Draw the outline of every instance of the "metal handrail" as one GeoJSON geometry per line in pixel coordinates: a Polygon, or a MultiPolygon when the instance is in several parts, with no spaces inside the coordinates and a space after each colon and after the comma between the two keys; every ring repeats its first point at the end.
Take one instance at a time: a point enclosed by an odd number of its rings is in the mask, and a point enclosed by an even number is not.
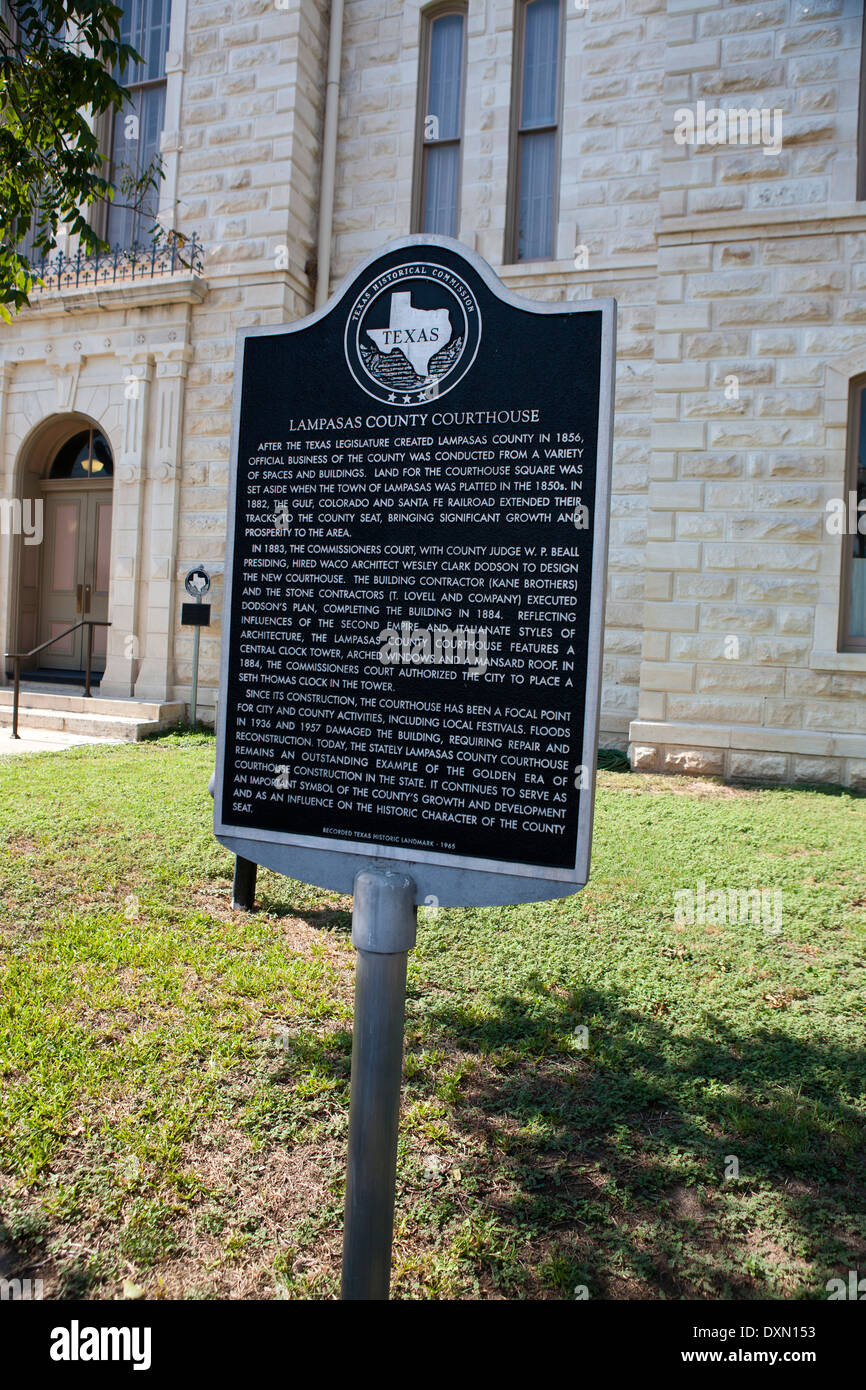
{"type": "Polygon", "coordinates": [[[11,738],[19,740],[18,723],[20,692],[20,661],[29,659],[83,626],[88,628],[85,675],[85,697],[91,697],[91,677],[93,630],[95,626],[112,626],[109,621],[84,619],[29,651],[22,653],[5,652],[6,659],[13,659],[13,705],[11,738]]]}

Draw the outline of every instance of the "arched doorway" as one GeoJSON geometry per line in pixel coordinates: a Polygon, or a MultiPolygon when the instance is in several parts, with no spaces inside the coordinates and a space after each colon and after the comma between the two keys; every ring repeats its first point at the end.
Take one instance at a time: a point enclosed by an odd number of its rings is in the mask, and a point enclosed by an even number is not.
{"type": "MultiPolygon", "coordinates": [[[[108,617],[113,475],[113,460],[109,442],[98,427],[78,420],[59,442],[54,442],[39,484],[43,510],[43,540],[38,577],[36,645],[49,641],[87,617],[104,623],[108,617]]],[[[70,680],[84,670],[87,628],[79,628],[40,652],[36,659],[38,671],[43,675],[68,673],[70,680]]],[[[94,628],[92,669],[95,674],[104,671],[106,660],[106,627],[94,628]]]]}

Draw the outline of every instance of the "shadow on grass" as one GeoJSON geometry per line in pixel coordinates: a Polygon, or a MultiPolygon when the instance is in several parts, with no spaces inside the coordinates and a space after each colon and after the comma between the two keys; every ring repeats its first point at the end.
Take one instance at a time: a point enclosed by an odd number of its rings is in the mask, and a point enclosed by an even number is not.
{"type": "MultiPolygon", "coordinates": [[[[404,1146],[397,1206],[406,1219],[416,1284],[394,1290],[415,1297],[439,1258],[455,1255],[463,1285],[473,1282],[480,1297],[570,1299],[583,1286],[591,1298],[826,1298],[826,1280],[866,1266],[866,1174],[863,1118],[856,1108],[866,1072],[866,1049],[786,1032],[781,1022],[744,1033],[707,1014],[701,1036],[624,1004],[614,991],[552,987],[530,977],[521,991],[463,1003],[427,981],[415,981],[409,991],[403,1128],[404,1146]],[[445,1099],[448,1132],[426,1133],[412,1123],[412,1110],[445,1099]],[[422,1158],[437,1149],[438,1161],[425,1179],[422,1158]]],[[[262,1148],[345,1141],[351,1037],[344,1027],[326,1035],[309,1031],[285,1039],[284,1051],[246,1125],[262,1148]]],[[[0,1234],[7,1269],[20,1277],[40,1274],[33,1232],[17,1231],[4,1210],[0,1234]]],[[[61,1298],[85,1297],[101,1276],[87,1264],[67,1257],[58,1270],[61,1298]]]]}
{"type": "MultiPolygon", "coordinates": [[[[577,1286],[602,1298],[826,1298],[826,1280],[866,1264],[866,1177],[863,1118],[856,1108],[866,1072],[866,1049],[795,1036],[777,1024],[739,1033],[720,1018],[706,1015],[701,1036],[624,1005],[615,993],[586,988],[568,992],[529,978],[521,995],[503,993],[487,1003],[457,1002],[432,982],[415,982],[409,991],[399,1207],[415,1232],[407,1258],[420,1270],[450,1246],[482,1296],[573,1298],[577,1286]],[[447,1102],[447,1120],[425,1129],[424,1113],[447,1102]],[[431,1149],[437,1152],[431,1173],[422,1171],[431,1149]]],[[[287,1040],[286,1055],[270,1079],[258,1136],[264,1143],[299,1142],[322,1116],[321,1095],[299,1105],[294,1086],[313,1075],[327,1084],[332,1119],[344,1143],[351,1037],[343,1030],[287,1040]]]]}
{"type": "Polygon", "coordinates": [[[821,795],[830,798],[846,798],[858,800],[866,796],[866,792],[854,787],[847,787],[842,784],[819,782],[797,782],[795,786],[757,779],[751,780],[732,778],[708,778],[719,785],[750,791],[775,792],[783,796],[788,795],[793,791],[821,795]]]}
{"type": "MultiPolygon", "coordinates": [[[[613,995],[584,988],[563,999],[535,981],[523,999],[503,994],[483,1011],[443,1001],[411,1025],[409,1050],[418,1045],[473,1060],[450,1122],[468,1142],[459,1164],[465,1177],[474,1170],[483,1207],[499,1220],[499,1249],[518,1239],[533,1248],[532,1262],[568,1297],[582,1283],[593,1297],[826,1297],[826,1279],[866,1261],[866,1183],[863,1118],[853,1103],[862,1092],[866,1048],[843,1048],[817,1037],[805,1041],[769,1027],[742,1036],[717,1018],[707,1017],[704,1037],[685,1036],[672,1025],[627,1008],[613,995]]],[[[407,1089],[416,1095],[436,1088],[435,1068],[425,1069],[422,1055],[407,1089]]],[[[509,1271],[493,1250],[486,1269],[488,1280],[508,1291],[509,1271]]]]}
{"type": "Polygon", "coordinates": [[[276,917],[288,916],[299,920],[316,930],[335,932],[347,936],[351,933],[352,909],[327,905],[319,907],[301,907],[292,902],[290,897],[275,894],[266,887],[256,894],[255,908],[276,917]]]}
{"type": "MultiPolygon", "coordinates": [[[[74,1256],[60,1257],[56,1260],[48,1258],[44,1249],[42,1228],[29,1219],[23,1223],[19,1221],[14,1211],[5,1207],[0,1212],[0,1281],[30,1281],[30,1287],[23,1297],[30,1298],[37,1296],[34,1292],[34,1281],[45,1280],[47,1264],[57,1281],[59,1290],[57,1296],[63,1299],[78,1300],[98,1293],[105,1272],[89,1258],[81,1259],[74,1256]]],[[[18,1297],[20,1293],[11,1292],[10,1297],[18,1297]]]]}

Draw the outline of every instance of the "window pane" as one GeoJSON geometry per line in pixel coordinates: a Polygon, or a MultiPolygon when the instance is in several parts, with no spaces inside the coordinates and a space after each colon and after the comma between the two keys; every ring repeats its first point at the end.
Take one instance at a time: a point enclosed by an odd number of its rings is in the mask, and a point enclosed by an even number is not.
{"type": "Polygon", "coordinates": [[[165,74],[165,56],[168,45],[170,13],[170,0],[145,0],[143,31],[139,49],[146,62],[146,74],[148,79],[162,78],[165,74]]]}
{"type": "Polygon", "coordinates": [[[850,607],[849,638],[866,639],[866,558],[856,558],[852,559],[851,574],[851,598],[850,607]]]}
{"type": "Polygon", "coordinates": [[[554,125],[557,118],[557,87],[560,10],[559,0],[534,0],[525,9],[521,127],[554,125]]]}
{"type": "MultiPolygon", "coordinates": [[[[848,637],[866,639],[866,536],[855,532],[852,538],[853,546],[851,561],[851,584],[848,637]]],[[[866,388],[861,391],[860,410],[860,426],[855,476],[853,484],[858,504],[866,500],[866,388]]],[[[857,521],[864,514],[857,511],[857,521]]]]}
{"type": "MultiPolygon", "coordinates": [[[[27,9],[34,12],[20,17],[12,13],[8,6],[0,4],[0,10],[14,40],[18,42],[25,51],[29,48],[34,25],[39,33],[41,25],[48,29],[49,21],[44,0],[29,0],[27,9]]],[[[65,33],[65,21],[61,21],[58,27],[49,34],[49,41],[52,45],[61,42],[65,33]]]]}
{"type": "Polygon", "coordinates": [[[423,215],[423,232],[456,237],[459,158],[459,145],[454,143],[446,145],[430,145],[425,150],[425,199],[423,215]]]}
{"type": "Polygon", "coordinates": [[[132,103],[115,114],[112,156],[112,178],[115,184],[115,201],[109,205],[108,221],[106,238],[110,244],[128,248],[135,242],[148,238],[158,208],[159,186],[149,188],[138,211],[121,205],[135,200],[135,195],[125,194],[119,184],[124,172],[129,170],[137,177],[148,167],[158,152],[164,116],[165,88],[161,86],[132,91],[132,103]],[[130,116],[138,120],[137,128],[128,120],[130,116]]]}
{"type": "Polygon", "coordinates": [[[70,438],[58,451],[49,470],[49,477],[53,479],[69,479],[87,478],[95,476],[108,477],[113,475],[112,455],[107,440],[100,432],[94,431],[92,437],[90,431],[83,431],[70,438]]]}
{"type": "Polygon", "coordinates": [[[39,229],[39,207],[37,203],[32,209],[31,224],[25,236],[20,239],[15,248],[18,252],[26,258],[29,264],[34,265],[41,264],[44,254],[42,250],[37,251],[34,244],[39,229]]]}
{"type": "Polygon", "coordinates": [[[144,61],[133,68],[128,67],[123,80],[125,84],[157,80],[165,75],[164,64],[169,35],[170,13],[170,0],[122,0],[123,16],[121,23],[121,40],[133,46],[144,61]]]}
{"type": "Polygon", "coordinates": [[[426,116],[434,116],[438,124],[429,138],[448,140],[458,138],[460,134],[460,117],[464,16],[460,14],[445,14],[432,23],[431,36],[429,81],[426,116]]]}
{"type": "MultiPolygon", "coordinates": [[[[12,38],[26,50],[30,47],[31,26],[37,26],[41,23],[47,27],[49,23],[45,10],[44,0],[29,0],[28,9],[35,12],[26,16],[22,21],[9,10],[8,6],[0,3],[0,11],[9,28],[12,38]]],[[[46,255],[41,249],[37,251],[34,245],[38,232],[45,229],[39,225],[40,208],[38,202],[32,206],[31,224],[26,234],[17,244],[15,249],[26,258],[32,266],[40,265],[46,255]]],[[[59,26],[49,37],[50,46],[61,45],[65,34],[65,22],[61,22],[59,26]]]]}
{"type": "Polygon", "coordinates": [[[533,259],[546,258],[552,256],[554,188],[554,174],[556,135],[553,130],[521,135],[519,157],[520,167],[518,241],[518,259],[533,259]]]}

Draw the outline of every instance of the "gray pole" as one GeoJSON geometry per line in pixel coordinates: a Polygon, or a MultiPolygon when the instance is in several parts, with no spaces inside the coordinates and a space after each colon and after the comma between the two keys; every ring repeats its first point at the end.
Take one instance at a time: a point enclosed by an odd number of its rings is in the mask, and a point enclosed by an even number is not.
{"type": "Polygon", "coordinates": [[[402,1069],[407,953],[416,943],[415,883],[407,874],[373,868],[360,871],[354,881],[352,940],[357,952],[348,1155],[341,1296],[343,1300],[386,1300],[389,1294],[395,1191],[399,1107],[402,1069]]]}
{"type": "MultiPolygon", "coordinates": [[[[201,627],[197,624],[194,630],[193,657],[192,684],[190,707],[190,725],[194,728],[196,723],[197,711],[197,697],[200,635],[201,627]]],[[[196,601],[199,605],[202,601],[200,595],[196,601]]]]}

